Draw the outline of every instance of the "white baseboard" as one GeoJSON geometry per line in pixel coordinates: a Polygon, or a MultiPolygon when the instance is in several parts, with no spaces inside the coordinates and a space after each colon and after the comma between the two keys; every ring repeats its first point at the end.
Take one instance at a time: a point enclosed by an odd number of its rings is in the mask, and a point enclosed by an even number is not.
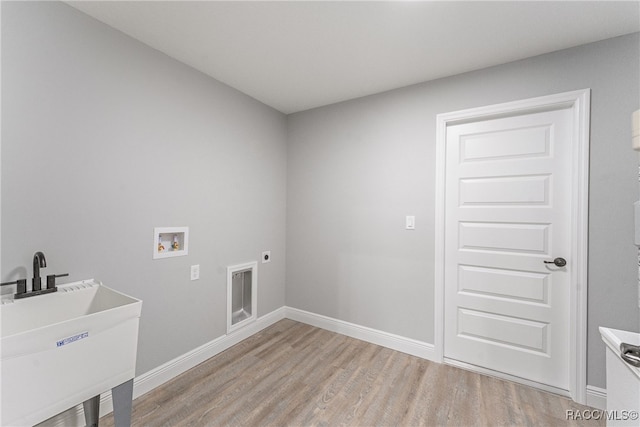
{"type": "Polygon", "coordinates": [[[254,322],[232,333],[220,337],[172,360],[134,379],[134,399],[137,397],[150,391],[180,374],[214,356],[279,321],[285,318],[285,307],[280,308],[259,318],[254,322]]]}
{"type": "MultiPolygon", "coordinates": [[[[148,392],[214,356],[277,322],[285,318],[285,306],[259,318],[254,322],[234,332],[215,339],[168,362],[139,376],[134,379],[133,397],[134,399],[148,392]]],[[[40,427],[54,427],[85,426],[83,406],[78,405],[38,425],[40,427]]],[[[100,413],[101,417],[113,411],[113,405],[111,392],[103,393],[100,400],[100,413]]]]}
{"type": "MultiPolygon", "coordinates": [[[[325,316],[289,307],[281,307],[239,330],[215,339],[168,362],[135,378],[133,394],[134,399],[148,392],[245,339],[257,333],[280,320],[286,318],[392,349],[431,361],[436,361],[434,345],[427,343],[325,316]]],[[[38,425],[52,427],[84,426],[84,418],[82,404],[65,412],[38,425]]],[[[587,386],[586,394],[587,398],[587,405],[602,410],[606,409],[606,390],[595,386],[587,386]]],[[[101,398],[100,405],[100,417],[113,411],[113,405],[111,393],[104,393],[101,398]]]]}
{"type": "MultiPolygon", "coordinates": [[[[434,345],[381,331],[332,318],[289,307],[285,307],[285,316],[286,318],[345,335],[358,339],[376,344],[425,359],[438,362],[435,356],[435,352],[434,345]]],[[[586,388],[587,405],[602,410],[606,410],[606,389],[588,385],[586,388]]]]}
{"type": "Polygon", "coordinates": [[[382,346],[428,360],[435,361],[434,345],[428,343],[408,338],[382,331],[366,327],[340,320],[294,308],[286,307],[285,312],[286,318],[358,339],[382,346]]]}
{"type": "Polygon", "coordinates": [[[586,404],[597,409],[606,410],[606,406],[607,394],[606,389],[594,386],[587,385],[586,390],[586,404]]]}

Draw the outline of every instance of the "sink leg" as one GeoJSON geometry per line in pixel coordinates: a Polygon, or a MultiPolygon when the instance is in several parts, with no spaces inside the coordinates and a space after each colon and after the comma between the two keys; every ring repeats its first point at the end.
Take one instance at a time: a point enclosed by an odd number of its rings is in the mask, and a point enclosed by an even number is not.
{"type": "Polygon", "coordinates": [[[112,396],[114,411],[114,423],[115,427],[130,427],[131,423],[133,390],[133,379],[112,388],[112,396]]]}
{"type": "Polygon", "coordinates": [[[98,427],[99,417],[100,395],[98,395],[83,402],[84,411],[86,426],[89,427],[98,427]]]}

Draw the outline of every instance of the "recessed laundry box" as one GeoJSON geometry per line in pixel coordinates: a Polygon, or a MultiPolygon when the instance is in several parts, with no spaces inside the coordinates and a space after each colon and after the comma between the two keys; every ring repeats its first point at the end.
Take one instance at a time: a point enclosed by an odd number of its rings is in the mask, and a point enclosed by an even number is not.
{"type": "Polygon", "coordinates": [[[256,319],[257,305],[257,261],[241,264],[227,267],[227,334],[250,323],[256,319]]]}

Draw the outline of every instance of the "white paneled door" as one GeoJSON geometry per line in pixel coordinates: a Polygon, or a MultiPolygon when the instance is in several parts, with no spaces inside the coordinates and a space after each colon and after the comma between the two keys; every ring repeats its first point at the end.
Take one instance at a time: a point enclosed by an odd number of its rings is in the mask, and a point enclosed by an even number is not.
{"type": "Polygon", "coordinates": [[[571,108],[560,108],[555,110],[455,124],[447,127],[445,163],[444,357],[562,390],[570,390],[570,281],[572,265],[572,153],[574,128],[571,108]]]}

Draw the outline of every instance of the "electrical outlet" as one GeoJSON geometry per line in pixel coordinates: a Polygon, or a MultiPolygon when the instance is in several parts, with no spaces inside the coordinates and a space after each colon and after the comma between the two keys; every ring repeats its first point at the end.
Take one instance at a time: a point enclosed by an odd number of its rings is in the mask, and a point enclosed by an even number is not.
{"type": "Polygon", "coordinates": [[[270,251],[265,251],[263,252],[262,253],[262,263],[267,263],[271,261],[271,255],[270,251]]]}
{"type": "Polygon", "coordinates": [[[190,280],[198,280],[200,275],[200,266],[198,265],[193,265],[191,266],[190,275],[190,280]]]}

